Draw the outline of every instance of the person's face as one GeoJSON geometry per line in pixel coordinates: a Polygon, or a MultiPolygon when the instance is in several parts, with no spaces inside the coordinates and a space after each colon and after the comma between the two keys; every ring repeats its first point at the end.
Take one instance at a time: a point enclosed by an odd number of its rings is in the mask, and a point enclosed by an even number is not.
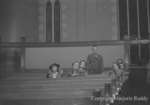
{"type": "Polygon", "coordinates": [[[95,53],[97,49],[97,47],[95,46],[93,47],[92,48],[92,52],[95,53]]]}
{"type": "Polygon", "coordinates": [[[53,66],[52,69],[53,72],[57,72],[58,67],[57,66],[53,66]]]}

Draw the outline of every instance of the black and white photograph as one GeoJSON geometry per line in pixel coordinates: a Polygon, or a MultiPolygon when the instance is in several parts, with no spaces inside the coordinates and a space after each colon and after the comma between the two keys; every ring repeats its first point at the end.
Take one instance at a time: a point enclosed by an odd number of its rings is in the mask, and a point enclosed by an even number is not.
{"type": "Polygon", "coordinates": [[[0,0],[0,105],[150,105],[150,0],[0,0]]]}

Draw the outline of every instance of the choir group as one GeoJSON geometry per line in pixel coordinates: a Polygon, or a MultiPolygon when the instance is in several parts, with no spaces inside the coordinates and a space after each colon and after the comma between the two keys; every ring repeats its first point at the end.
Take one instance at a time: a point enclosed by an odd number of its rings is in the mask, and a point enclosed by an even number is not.
{"type": "Polygon", "coordinates": [[[123,59],[122,58],[118,58],[112,65],[112,68],[109,70],[104,70],[103,57],[99,54],[96,52],[96,48],[94,48],[96,47],[92,48],[92,53],[87,56],[89,57],[82,57],[78,60],[80,61],[75,61],[73,62],[71,68],[70,66],[71,72],[66,75],[65,69],[62,69],[60,66],[60,64],[54,63],[49,66],[49,70],[46,77],[49,78],[60,78],[65,76],[70,77],[85,76],[91,74],[101,74],[105,72],[107,72],[109,74],[110,78],[114,78],[121,75],[123,71],[127,69],[127,65],[123,59]]]}

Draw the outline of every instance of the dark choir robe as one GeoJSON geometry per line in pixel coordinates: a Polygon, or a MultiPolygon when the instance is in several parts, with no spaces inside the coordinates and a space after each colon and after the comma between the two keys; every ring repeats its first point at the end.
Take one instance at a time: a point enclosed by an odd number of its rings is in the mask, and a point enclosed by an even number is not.
{"type": "Polygon", "coordinates": [[[87,66],[88,74],[97,74],[98,72],[98,74],[103,72],[104,70],[103,57],[99,54],[95,52],[93,53],[89,55],[88,54],[87,62],[87,66]]]}

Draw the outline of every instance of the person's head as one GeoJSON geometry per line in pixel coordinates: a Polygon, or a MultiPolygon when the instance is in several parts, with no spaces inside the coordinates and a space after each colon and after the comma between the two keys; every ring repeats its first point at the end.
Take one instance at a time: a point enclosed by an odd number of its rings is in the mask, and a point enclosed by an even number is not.
{"type": "Polygon", "coordinates": [[[92,47],[92,52],[96,52],[97,48],[96,44],[95,46],[94,44],[92,47]]]}
{"type": "Polygon", "coordinates": [[[60,65],[55,63],[51,65],[50,65],[49,69],[53,72],[59,72],[60,65]]]}

